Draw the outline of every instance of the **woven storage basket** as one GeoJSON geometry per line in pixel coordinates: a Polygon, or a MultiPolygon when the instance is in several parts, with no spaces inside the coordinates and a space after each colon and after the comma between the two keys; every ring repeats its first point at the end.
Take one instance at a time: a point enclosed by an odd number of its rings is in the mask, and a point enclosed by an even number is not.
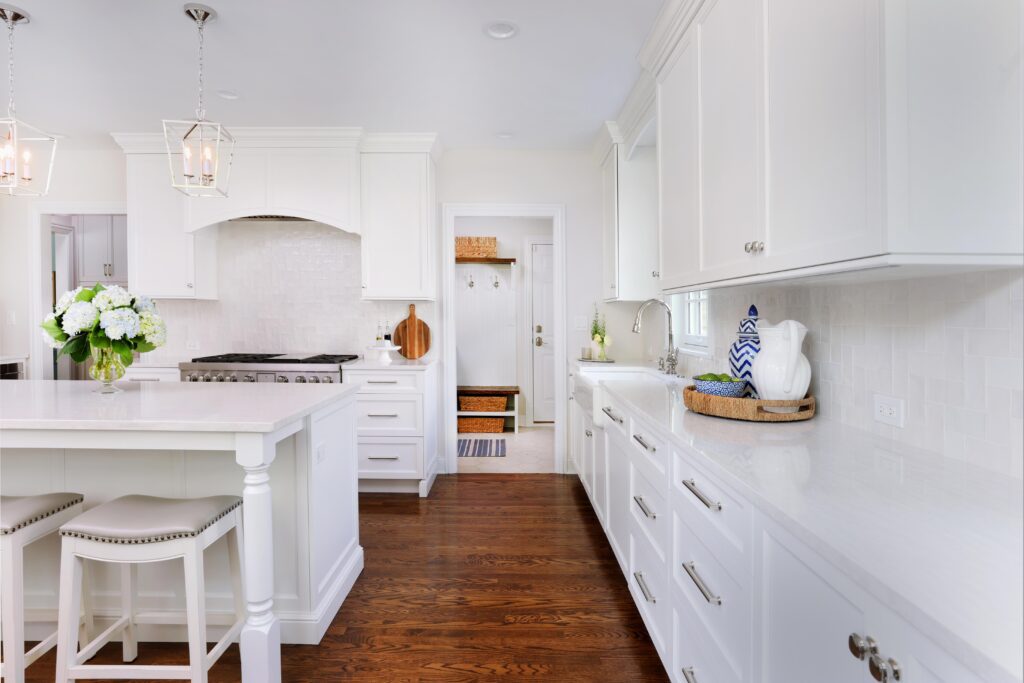
{"type": "Polygon", "coordinates": [[[458,433],[500,433],[504,431],[504,418],[500,417],[458,417],[458,433]]]}
{"type": "Polygon", "coordinates": [[[494,412],[505,411],[507,408],[507,398],[503,396],[463,396],[458,398],[459,404],[459,410],[464,411],[487,412],[494,412]]]}
{"type": "Polygon", "coordinates": [[[771,400],[721,397],[698,392],[694,386],[684,388],[683,395],[684,403],[689,410],[702,414],[738,420],[765,422],[791,422],[811,419],[816,413],[816,403],[814,397],[809,395],[802,400],[771,400]],[[796,412],[778,413],[765,410],[765,408],[792,408],[796,412]]]}
{"type": "Polygon", "coordinates": [[[455,238],[456,240],[456,258],[497,258],[497,237],[481,237],[459,236],[455,238]]]}

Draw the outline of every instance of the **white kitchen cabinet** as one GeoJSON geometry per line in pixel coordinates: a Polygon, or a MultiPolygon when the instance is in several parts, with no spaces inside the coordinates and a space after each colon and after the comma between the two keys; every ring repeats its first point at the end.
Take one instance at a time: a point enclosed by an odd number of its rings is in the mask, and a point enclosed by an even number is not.
{"type": "Polygon", "coordinates": [[[621,437],[614,433],[607,433],[601,428],[606,453],[608,472],[608,510],[606,516],[606,530],[610,544],[623,572],[628,569],[629,534],[630,524],[630,491],[628,445],[623,442],[621,437]]]}
{"type": "Polygon", "coordinates": [[[1011,2],[906,3],[851,0],[811,4],[791,0],[704,0],[686,5],[670,28],[657,29],[642,55],[658,81],[660,216],[662,290],[670,291],[766,281],[802,274],[821,274],[890,265],[993,266],[1020,265],[1024,251],[1024,140],[1021,67],[1023,5],[1011,2]]]}
{"type": "Polygon", "coordinates": [[[660,290],[658,267],[658,200],[657,151],[653,145],[638,145],[629,153],[623,143],[612,143],[602,166],[603,223],[602,228],[604,296],[606,301],[641,301],[656,296],[660,290]]]}
{"type": "Polygon", "coordinates": [[[217,229],[213,227],[190,233],[184,230],[185,197],[169,185],[166,156],[152,154],[128,154],[127,159],[127,183],[129,279],[133,291],[155,298],[207,299],[217,297],[216,261],[217,229]]]}
{"type": "Polygon", "coordinates": [[[76,242],[77,262],[77,281],[80,286],[91,287],[98,283],[110,284],[115,283],[124,284],[128,281],[127,264],[127,232],[126,217],[122,215],[87,214],[75,216],[72,220],[76,242]]]}
{"type": "Polygon", "coordinates": [[[434,179],[435,173],[434,162],[429,153],[363,153],[361,161],[362,297],[368,300],[434,300],[436,296],[437,223],[434,179]]]}

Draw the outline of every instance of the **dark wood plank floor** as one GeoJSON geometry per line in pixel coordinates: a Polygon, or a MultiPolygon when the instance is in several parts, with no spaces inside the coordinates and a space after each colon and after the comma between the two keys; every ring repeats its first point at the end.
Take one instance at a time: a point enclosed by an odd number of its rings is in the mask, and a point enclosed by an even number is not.
{"type": "MultiPolygon", "coordinates": [[[[284,681],[480,681],[519,678],[553,681],[663,681],[667,678],[599,524],[577,479],[555,475],[481,475],[440,476],[429,499],[377,494],[360,497],[361,539],[366,558],[365,569],[319,646],[284,646],[282,654],[284,681]]],[[[140,643],[138,663],[184,663],[188,657],[184,645],[140,643]]],[[[239,680],[238,650],[233,645],[210,672],[210,682],[239,680]]],[[[52,652],[28,670],[30,681],[53,681],[52,652]]],[[[119,645],[108,645],[93,661],[118,662],[119,645]]]]}

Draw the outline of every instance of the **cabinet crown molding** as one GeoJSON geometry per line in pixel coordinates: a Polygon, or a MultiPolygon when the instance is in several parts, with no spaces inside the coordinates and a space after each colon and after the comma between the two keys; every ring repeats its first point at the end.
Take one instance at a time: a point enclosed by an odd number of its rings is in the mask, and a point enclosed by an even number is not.
{"type": "Polygon", "coordinates": [[[615,145],[623,142],[623,138],[618,123],[614,121],[606,121],[600,128],[593,143],[591,151],[592,160],[596,166],[601,166],[610,150],[615,145]]]}
{"type": "Polygon", "coordinates": [[[368,133],[362,138],[360,151],[364,153],[421,153],[430,154],[434,159],[436,163],[444,153],[438,134],[434,133],[368,133]]]}
{"type": "MultiPolygon", "coordinates": [[[[236,141],[236,149],[253,148],[324,148],[359,149],[365,134],[361,127],[304,127],[300,128],[280,127],[233,127],[229,129],[236,141]]],[[[166,153],[166,146],[164,136],[158,133],[111,133],[112,137],[126,154],[166,153]]]]}
{"type": "Polygon", "coordinates": [[[621,142],[625,144],[627,153],[631,153],[648,126],[656,118],[656,100],[657,96],[656,81],[648,72],[642,72],[627,98],[617,118],[617,125],[621,138],[621,142]]]}
{"type": "Polygon", "coordinates": [[[660,78],[661,72],[669,60],[676,46],[694,19],[703,0],[667,0],[662,7],[649,35],[638,55],[638,60],[641,66],[656,79],[660,78]]]}

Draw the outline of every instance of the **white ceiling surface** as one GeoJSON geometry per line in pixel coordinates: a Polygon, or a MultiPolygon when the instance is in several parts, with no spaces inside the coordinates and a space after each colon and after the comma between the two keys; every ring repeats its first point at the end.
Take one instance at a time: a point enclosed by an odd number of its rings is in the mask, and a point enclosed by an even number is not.
{"type": "MultiPolygon", "coordinates": [[[[288,0],[207,0],[221,15],[206,28],[207,117],[230,126],[361,126],[371,131],[438,132],[447,147],[587,148],[603,120],[614,119],[640,71],[635,58],[657,14],[662,0],[288,0]],[[494,20],[512,20],[521,30],[513,40],[497,41],[485,35],[483,25],[494,20]],[[236,91],[241,98],[229,102],[214,94],[221,88],[236,91]],[[514,133],[511,140],[496,139],[498,132],[514,133]]],[[[177,0],[17,0],[33,21],[16,29],[17,104],[20,118],[66,137],[70,146],[110,145],[109,132],[159,132],[161,118],[191,118],[196,96],[196,31],[177,0]]],[[[0,105],[8,99],[5,73],[0,83],[0,105]]]]}

